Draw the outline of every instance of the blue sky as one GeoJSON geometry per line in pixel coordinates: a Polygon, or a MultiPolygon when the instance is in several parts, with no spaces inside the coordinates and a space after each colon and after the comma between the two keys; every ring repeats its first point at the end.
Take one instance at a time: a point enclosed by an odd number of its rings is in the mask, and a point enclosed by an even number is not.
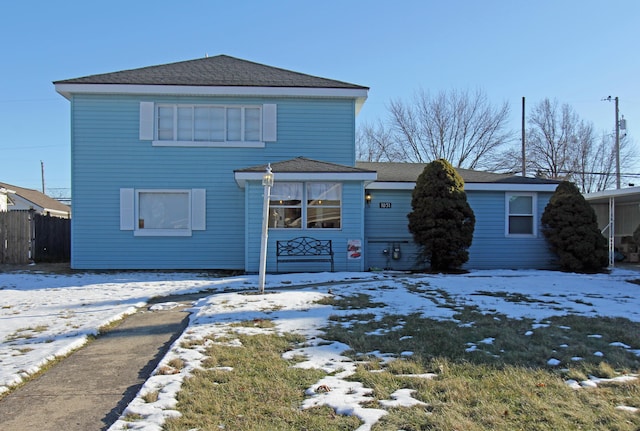
{"type": "Polygon", "coordinates": [[[386,107],[391,99],[409,100],[419,88],[433,92],[482,88],[493,103],[510,102],[513,130],[519,130],[523,95],[529,108],[546,97],[570,104],[584,120],[593,122],[598,132],[614,130],[614,104],[601,100],[608,95],[620,98],[620,112],[627,119],[628,131],[636,146],[640,143],[640,57],[637,53],[640,2],[633,0],[559,0],[521,1],[517,0],[365,1],[332,0],[312,1],[220,1],[112,0],[108,2],[37,0],[5,3],[0,21],[2,46],[0,92],[1,157],[0,182],[41,189],[40,161],[44,162],[46,187],[53,194],[70,195],[70,139],[69,102],[55,92],[52,81],[223,54],[275,66],[370,87],[369,97],[357,122],[374,122],[387,116],[386,107]]]}

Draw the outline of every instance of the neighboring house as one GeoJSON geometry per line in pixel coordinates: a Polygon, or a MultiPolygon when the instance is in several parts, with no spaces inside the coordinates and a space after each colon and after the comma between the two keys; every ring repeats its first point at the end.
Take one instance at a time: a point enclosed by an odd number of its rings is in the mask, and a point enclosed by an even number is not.
{"type": "MultiPolygon", "coordinates": [[[[333,241],[336,271],[361,271],[372,267],[411,268],[414,249],[407,227],[411,190],[424,165],[355,164],[355,118],[367,96],[368,87],[303,74],[221,55],[195,60],[54,82],[57,91],[71,102],[73,202],[72,268],[228,269],[258,272],[264,188],[261,181],[269,163],[276,181],[271,191],[267,272],[276,270],[275,241],[304,236],[333,241]],[[400,259],[394,259],[393,249],[384,255],[383,250],[400,243],[400,259]],[[365,189],[371,193],[371,203],[365,203],[365,189]]],[[[468,198],[478,219],[469,267],[503,268],[548,267],[551,262],[539,229],[539,218],[556,183],[468,171],[468,198]]],[[[282,271],[329,270],[326,262],[280,265],[282,271]]]]}
{"type": "Polygon", "coordinates": [[[0,187],[0,212],[4,212],[8,211],[9,199],[9,194],[14,194],[15,192],[11,190],[7,189],[3,187],[0,187]]]}
{"type": "Polygon", "coordinates": [[[24,210],[34,210],[40,214],[53,216],[63,218],[70,218],[72,209],[68,206],[56,200],[37,190],[24,188],[9,184],[0,182],[0,211],[3,211],[3,201],[7,204],[5,211],[24,210]],[[1,192],[4,188],[5,193],[1,192]]]}

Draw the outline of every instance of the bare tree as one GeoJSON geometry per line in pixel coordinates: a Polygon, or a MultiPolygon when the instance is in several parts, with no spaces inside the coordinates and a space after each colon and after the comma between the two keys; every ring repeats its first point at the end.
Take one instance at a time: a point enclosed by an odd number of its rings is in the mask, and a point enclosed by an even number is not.
{"type": "MultiPolygon", "coordinates": [[[[551,101],[547,98],[537,104],[528,118],[527,143],[527,165],[529,170],[547,178],[573,181],[583,193],[600,191],[611,187],[615,180],[615,143],[611,134],[603,133],[599,140],[596,136],[592,123],[582,120],[568,104],[559,105],[557,100],[551,101]]],[[[620,142],[621,166],[629,167],[633,154],[627,139],[623,138],[620,142]]]]}
{"type": "Polygon", "coordinates": [[[402,161],[401,157],[397,152],[391,131],[385,127],[383,123],[379,120],[375,125],[369,124],[365,124],[358,128],[356,136],[356,156],[357,160],[370,162],[391,161],[402,161]]]}
{"type": "Polygon", "coordinates": [[[615,180],[615,150],[612,144],[612,140],[608,138],[606,134],[603,134],[600,140],[580,141],[577,153],[577,163],[575,172],[572,178],[582,193],[587,193],[604,190],[612,185],[615,180]]]}
{"type": "Polygon", "coordinates": [[[446,159],[456,167],[472,169],[485,168],[491,165],[492,158],[501,146],[512,139],[512,132],[507,130],[509,107],[507,101],[498,108],[492,107],[483,91],[478,90],[472,94],[467,91],[457,91],[441,92],[434,97],[422,90],[416,93],[411,103],[395,100],[389,103],[389,118],[386,124],[379,123],[376,127],[367,126],[362,134],[368,138],[361,143],[368,145],[379,146],[376,150],[360,150],[361,154],[376,154],[383,153],[388,160],[416,162],[428,162],[439,159],[446,159]]]}
{"type": "MultiPolygon", "coordinates": [[[[603,133],[599,140],[592,141],[592,146],[588,146],[580,149],[579,159],[579,163],[576,170],[571,177],[583,193],[588,193],[600,191],[611,188],[616,184],[616,145],[614,136],[610,133],[603,133]]],[[[620,162],[622,171],[628,171],[633,164],[633,159],[635,155],[630,139],[624,136],[620,140],[620,162]]]]}
{"type": "Polygon", "coordinates": [[[568,179],[569,174],[573,171],[575,166],[579,147],[588,147],[589,145],[578,141],[578,128],[582,126],[577,115],[568,104],[559,105],[557,100],[551,101],[547,98],[536,105],[528,119],[529,127],[527,131],[527,151],[528,167],[539,174],[554,179],[568,179]]]}

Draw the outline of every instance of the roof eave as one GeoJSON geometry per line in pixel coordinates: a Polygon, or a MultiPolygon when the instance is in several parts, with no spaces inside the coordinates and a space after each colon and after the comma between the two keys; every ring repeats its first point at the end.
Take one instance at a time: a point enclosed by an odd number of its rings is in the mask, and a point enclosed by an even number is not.
{"type": "Polygon", "coordinates": [[[102,94],[175,95],[212,96],[259,96],[282,97],[308,97],[331,98],[346,98],[355,99],[358,111],[368,96],[368,88],[291,87],[257,86],[203,86],[169,85],[123,84],[95,84],[73,83],[54,83],[56,91],[70,101],[72,95],[77,93],[88,94],[102,94]]]}
{"type": "MultiPolygon", "coordinates": [[[[464,191],[496,191],[519,192],[554,192],[559,184],[537,184],[515,183],[473,183],[469,182],[464,184],[464,191]]],[[[366,187],[369,189],[376,190],[414,190],[416,182],[392,181],[374,181],[366,187]]]]}
{"type": "MultiPolygon", "coordinates": [[[[274,172],[274,178],[278,181],[363,181],[367,183],[375,181],[377,174],[374,172],[281,172],[283,173],[274,172]]],[[[261,181],[265,172],[235,172],[235,180],[240,188],[244,188],[247,181],[261,181]]]]}

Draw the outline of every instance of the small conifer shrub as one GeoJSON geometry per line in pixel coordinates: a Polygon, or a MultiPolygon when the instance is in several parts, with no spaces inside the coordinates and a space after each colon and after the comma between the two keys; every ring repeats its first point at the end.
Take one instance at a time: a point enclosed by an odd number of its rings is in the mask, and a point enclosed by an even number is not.
{"type": "Polygon", "coordinates": [[[467,201],[463,180],[450,163],[442,158],[428,164],[418,178],[412,194],[412,211],[408,215],[409,223],[408,227],[420,249],[420,256],[422,261],[428,261],[432,271],[445,271],[459,268],[469,259],[468,250],[472,242],[475,223],[475,216],[467,201]]]}
{"type": "Polygon", "coordinates": [[[566,181],[559,184],[545,209],[541,220],[544,234],[552,250],[557,256],[559,265],[562,270],[585,273],[602,271],[608,264],[608,250],[607,241],[598,228],[596,213],[584,198],[575,184],[566,181]]]}

